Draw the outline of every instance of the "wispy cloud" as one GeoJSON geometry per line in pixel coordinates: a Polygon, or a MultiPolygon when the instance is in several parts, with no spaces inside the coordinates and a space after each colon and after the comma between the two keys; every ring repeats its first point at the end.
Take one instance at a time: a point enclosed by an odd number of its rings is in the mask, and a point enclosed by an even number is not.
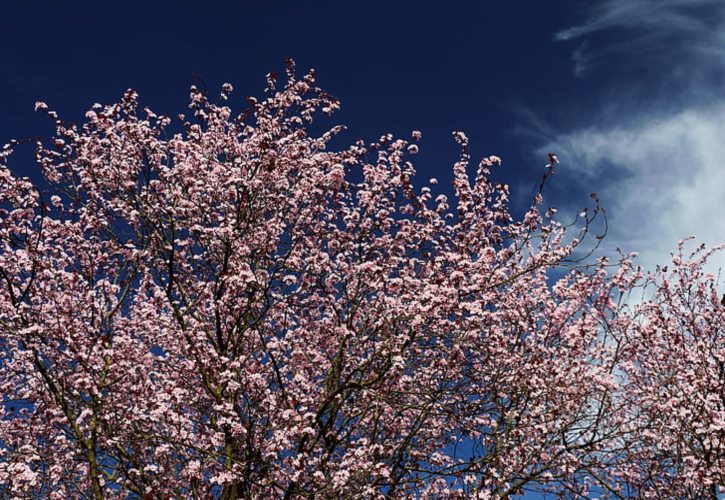
{"type": "MultiPolygon", "coordinates": [[[[545,130],[548,138],[540,149],[559,151],[562,164],[582,186],[592,183],[605,187],[599,194],[609,210],[611,226],[609,245],[640,252],[642,263],[647,267],[666,263],[677,240],[693,233],[699,241],[712,245],[725,242],[725,96],[721,93],[725,80],[725,2],[721,0],[602,0],[589,9],[584,22],[556,33],[555,39],[577,45],[571,48],[574,73],[585,80],[607,78],[612,88],[603,94],[610,104],[599,103],[587,126],[575,129],[545,130]]],[[[712,265],[725,268],[725,256],[720,255],[712,265]]]]}
{"type": "Polygon", "coordinates": [[[702,33],[702,28],[708,19],[693,16],[699,9],[715,7],[722,7],[722,2],[718,0],[607,0],[595,5],[586,22],[580,25],[561,30],[556,34],[556,38],[562,40],[568,40],[581,37],[604,30],[615,28],[646,29],[640,35],[649,36],[658,32],[685,32],[702,33]]]}
{"type": "Polygon", "coordinates": [[[687,66],[691,68],[715,57],[721,65],[725,52],[723,30],[725,26],[725,3],[721,0],[605,0],[594,5],[584,23],[561,30],[555,34],[555,39],[561,41],[581,41],[572,54],[575,74],[582,76],[587,70],[606,64],[627,64],[670,71],[679,67],[684,57],[690,57],[687,66]],[[606,38],[596,43],[588,43],[589,38],[606,38]]]}

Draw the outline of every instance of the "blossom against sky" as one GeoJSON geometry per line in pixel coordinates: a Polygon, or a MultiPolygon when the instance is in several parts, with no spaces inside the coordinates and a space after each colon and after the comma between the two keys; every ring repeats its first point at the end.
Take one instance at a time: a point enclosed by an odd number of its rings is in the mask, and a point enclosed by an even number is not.
{"type": "MultiPolygon", "coordinates": [[[[58,2],[31,0],[4,5],[5,26],[0,35],[1,74],[0,141],[50,134],[50,124],[33,111],[33,103],[42,99],[64,116],[80,121],[93,102],[114,103],[129,86],[139,91],[142,103],[161,113],[175,113],[187,98],[189,85],[207,86],[214,94],[225,80],[233,83],[241,95],[260,95],[265,84],[259,75],[282,69],[285,56],[295,58],[299,68],[316,68],[320,84],[342,100],[342,110],[332,120],[350,127],[340,140],[347,144],[359,138],[371,140],[388,131],[405,138],[415,129],[423,133],[418,159],[419,183],[435,176],[450,191],[450,167],[458,153],[451,131],[463,130],[470,139],[474,157],[501,155],[504,167],[497,175],[512,186],[513,199],[523,210],[534,190],[549,151],[557,151],[561,164],[546,201],[571,213],[589,202],[589,192],[597,191],[611,218],[607,248],[639,251],[644,265],[666,262],[677,240],[692,233],[711,244],[725,241],[721,189],[725,182],[721,141],[725,108],[721,92],[725,67],[724,4],[711,0],[620,0],[540,2],[386,2],[237,3],[223,2],[58,2]]],[[[30,160],[15,167],[32,175],[35,167],[30,160]]]]}

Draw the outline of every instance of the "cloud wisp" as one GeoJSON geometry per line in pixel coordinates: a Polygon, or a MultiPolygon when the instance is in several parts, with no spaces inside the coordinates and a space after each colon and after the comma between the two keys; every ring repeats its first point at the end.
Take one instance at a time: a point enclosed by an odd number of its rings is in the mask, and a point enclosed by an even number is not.
{"type": "Polygon", "coordinates": [[[555,40],[580,43],[572,53],[575,74],[581,77],[592,69],[609,65],[623,65],[675,73],[684,65],[700,74],[708,65],[703,63],[722,62],[725,55],[725,37],[721,28],[725,27],[725,3],[719,0],[604,0],[594,5],[584,23],[561,30],[555,34],[555,40]],[[589,39],[605,38],[594,42],[589,39]]]}

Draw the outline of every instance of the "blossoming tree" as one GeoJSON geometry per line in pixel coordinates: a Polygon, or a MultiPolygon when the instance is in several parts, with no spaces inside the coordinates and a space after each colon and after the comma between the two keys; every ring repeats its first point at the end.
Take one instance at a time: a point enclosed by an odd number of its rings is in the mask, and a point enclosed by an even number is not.
{"type": "MultiPolygon", "coordinates": [[[[498,157],[483,158],[470,180],[467,138],[456,133],[463,154],[453,168],[453,200],[415,187],[412,163],[420,133],[408,141],[385,135],[372,145],[361,142],[336,152],[327,147],[341,127],[316,135],[310,130],[314,117],[336,111],[338,102],[315,86],[312,72],[298,80],[290,63],[287,82],[279,91],[271,74],[265,100],[249,99],[250,111],[235,117],[226,105],[233,88],[226,84],[217,103],[192,86],[190,118],[180,115],[181,129],[174,134],[172,120],[139,107],[136,92],[128,91],[118,105],[93,107],[83,127],[67,124],[41,102],[36,106],[55,119],[57,134],[49,145],[38,144],[37,160],[48,187],[40,189],[7,167],[14,145],[7,145],[0,156],[0,383],[4,405],[0,428],[0,492],[6,496],[64,498],[230,498],[452,497],[507,498],[531,489],[578,497],[590,494],[626,496],[631,485],[671,484],[694,469],[711,483],[722,480],[723,365],[722,310],[697,294],[713,332],[703,342],[671,349],[670,335],[683,329],[675,292],[646,309],[647,321],[620,312],[617,300],[641,278],[628,259],[583,261],[579,252],[601,210],[597,204],[574,226],[563,226],[542,209],[540,192],[521,221],[507,211],[508,188],[489,179],[498,157]],[[677,425],[663,422],[652,369],[674,355],[673,367],[686,365],[708,348],[706,393],[695,408],[687,405],[700,385],[700,367],[668,386],[679,395],[667,408],[683,416],[677,425]],[[667,451],[693,445],[697,450],[669,463],[656,457],[657,429],[667,427],[667,451]],[[707,444],[697,444],[701,428],[709,432],[707,444]],[[657,349],[657,358],[642,358],[645,349],[657,349]]],[[[552,155],[544,182],[557,161],[552,155]]]]}

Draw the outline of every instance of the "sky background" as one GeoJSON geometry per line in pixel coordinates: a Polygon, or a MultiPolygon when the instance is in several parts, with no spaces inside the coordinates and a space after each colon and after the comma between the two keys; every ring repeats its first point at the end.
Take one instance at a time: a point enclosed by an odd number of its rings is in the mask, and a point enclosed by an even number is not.
{"type": "MultiPolygon", "coordinates": [[[[171,117],[187,111],[188,89],[199,73],[214,95],[224,81],[234,84],[238,111],[244,109],[246,95],[262,95],[268,71],[283,72],[285,56],[296,60],[299,72],[315,67],[319,85],[342,101],[342,109],[328,124],[347,124],[346,140],[373,140],[387,131],[407,139],[412,130],[422,131],[421,153],[415,158],[421,187],[430,176],[439,178],[441,190],[450,189],[451,167],[459,152],[450,132],[461,129],[470,137],[474,159],[493,154],[504,158],[497,178],[511,184],[514,208],[519,214],[531,198],[550,151],[557,151],[561,163],[546,195],[546,205],[559,207],[561,214],[572,214],[590,203],[589,193],[597,192],[608,211],[610,227],[604,250],[637,251],[645,268],[666,263],[677,240],[690,234],[711,245],[725,242],[725,5],[723,0],[472,1],[278,2],[153,1],[53,2],[9,0],[3,1],[0,41],[0,142],[52,134],[51,122],[32,107],[40,99],[69,120],[79,122],[93,103],[113,103],[130,87],[140,92],[142,104],[171,117]]],[[[35,177],[38,171],[28,148],[10,164],[16,172],[35,177]]],[[[710,268],[725,267],[725,257],[719,256],[710,268]]]]}

